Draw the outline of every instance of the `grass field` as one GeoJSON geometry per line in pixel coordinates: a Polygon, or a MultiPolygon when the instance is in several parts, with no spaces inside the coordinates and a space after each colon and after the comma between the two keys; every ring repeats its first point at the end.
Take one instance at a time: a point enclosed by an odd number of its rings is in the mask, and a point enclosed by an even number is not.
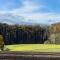
{"type": "Polygon", "coordinates": [[[18,51],[31,52],[60,52],[60,45],[50,44],[19,44],[17,45],[8,45],[5,47],[10,49],[10,51],[18,51]]]}

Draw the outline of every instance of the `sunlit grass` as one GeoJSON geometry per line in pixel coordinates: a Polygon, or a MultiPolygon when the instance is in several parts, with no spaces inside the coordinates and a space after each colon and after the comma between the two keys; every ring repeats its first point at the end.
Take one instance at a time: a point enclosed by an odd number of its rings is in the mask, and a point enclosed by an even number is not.
{"type": "Polygon", "coordinates": [[[10,49],[10,51],[23,51],[28,52],[26,51],[37,52],[60,52],[60,45],[50,44],[20,44],[16,45],[7,45],[6,47],[10,49]]]}

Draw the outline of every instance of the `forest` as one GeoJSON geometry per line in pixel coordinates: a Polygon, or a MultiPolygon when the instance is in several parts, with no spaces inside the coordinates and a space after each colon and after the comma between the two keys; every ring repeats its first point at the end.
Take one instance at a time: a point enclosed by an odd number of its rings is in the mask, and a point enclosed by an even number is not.
{"type": "Polygon", "coordinates": [[[4,41],[4,42],[6,45],[15,44],[39,44],[37,43],[43,44],[44,42],[44,41],[48,40],[48,37],[50,33],[49,30],[49,26],[43,25],[45,26],[41,25],[9,25],[4,23],[0,23],[0,35],[3,35],[4,41]]]}

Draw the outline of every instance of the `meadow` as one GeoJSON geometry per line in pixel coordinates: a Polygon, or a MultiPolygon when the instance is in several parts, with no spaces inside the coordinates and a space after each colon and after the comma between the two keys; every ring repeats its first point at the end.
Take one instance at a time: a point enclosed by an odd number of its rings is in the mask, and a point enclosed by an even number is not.
{"type": "Polygon", "coordinates": [[[6,49],[7,48],[11,51],[17,51],[30,52],[60,52],[60,45],[52,44],[18,44],[14,45],[6,45],[6,49]]]}

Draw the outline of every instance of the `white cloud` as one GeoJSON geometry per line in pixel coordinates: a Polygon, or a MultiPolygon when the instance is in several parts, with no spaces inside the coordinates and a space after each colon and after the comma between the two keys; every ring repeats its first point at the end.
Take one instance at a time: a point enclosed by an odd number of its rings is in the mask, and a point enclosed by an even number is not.
{"type": "MultiPolygon", "coordinates": [[[[9,14],[9,13],[13,15],[14,16],[20,16],[21,19],[21,15],[23,17],[25,22],[29,22],[42,23],[48,23],[59,22],[60,20],[60,14],[55,13],[51,12],[46,13],[48,12],[44,13],[41,12],[41,11],[37,13],[33,11],[35,11],[37,9],[41,9],[47,7],[42,4],[38,5],[36,2],[32,2],[29,0],[23,0],[23,4],[22,7],[21,7],[17,9],[15,9],[11,11],[0,11],[0,15],[3,14],[9,14]],[[52,21],[49,21],[50,20],[52,21]]],[[[19,22],[19,21],[18,20],[18,22],[19,22]]]]}
{"type": "Polygon", "coordinates": [[[24,1],[23,4],[22,8],[17,9],[13,11],[15,13],[13,15],[21,16],[25,18],[25,21],[30,22],[30,20],[33,22],[38,22],[38,23],[42,21],[43,23],[43,21],[46,22],[43,20],[50,21],[48,20],[57,21],[57,20],[60,21],[59,18],[60,20],[60,15],[52,12],[46,13],[48,12],[44,13],[41,13],[41,11],[38,13],[35,12],[35,13],[32,12],[36,9],[41,9],[47,7],[41,4],[39,5],[33,2],[26,0],[28,1],[24,1]]]}
{"type": "Polygon", "coordinates": [[[28,14],[26,13],[33,13],[34,10],[44,7],[43,5],[39,5],[35,3],[30,1],[31,0],[26,0],[22,2],[24,3],[23,4],[22,7],[19,8],[12,11],[11,12],[23,14],[24,13],[28,14]]]}

